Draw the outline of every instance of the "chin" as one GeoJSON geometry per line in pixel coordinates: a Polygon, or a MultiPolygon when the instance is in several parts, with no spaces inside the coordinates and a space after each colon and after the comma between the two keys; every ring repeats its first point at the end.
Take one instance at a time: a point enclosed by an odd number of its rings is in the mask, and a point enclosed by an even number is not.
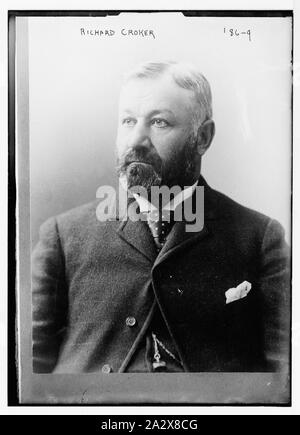
{"type": "Polygon", "coordinates": [[[129,164],[126,170],[126,176],[129,189],[135,186],[140,186],[150,191],[152,186],[160,186],[162,181],[161,177],[151,164],[144,163],[140,162],[134,162],[129,164]]]}

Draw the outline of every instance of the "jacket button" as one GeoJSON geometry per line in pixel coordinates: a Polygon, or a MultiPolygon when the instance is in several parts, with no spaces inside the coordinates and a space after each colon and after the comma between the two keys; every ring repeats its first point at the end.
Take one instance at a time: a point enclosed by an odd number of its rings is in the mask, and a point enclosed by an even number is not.
{"type": "Polygon", "coordinates": [[[136,323],[136,319],[133,317],[127,317],[126,320],[126,325],[130,327],[133,327],[136,323]]]}
{"type": "Polygon", "coordinates": [[[106,374],[111,372],[111,368],[109,364],[104,364],[106,365],[103,365],[102,369],[102,373],[106,373],[106,374]]]}

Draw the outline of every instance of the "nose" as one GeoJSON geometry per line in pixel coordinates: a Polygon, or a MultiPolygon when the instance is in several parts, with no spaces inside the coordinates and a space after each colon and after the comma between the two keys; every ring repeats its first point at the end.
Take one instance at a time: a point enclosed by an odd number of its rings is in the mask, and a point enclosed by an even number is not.
{"type": "Polygon", "coordinates": [[[153,145],[150,136],[150,132],[148,127],[144,122],[140,121],[138,121],[132,129],[131,133],[128,139],[129,143],[127,144],[130,148],[134,148],[138,146],[146,147],[149,148],[153,147],[153,145]]]}

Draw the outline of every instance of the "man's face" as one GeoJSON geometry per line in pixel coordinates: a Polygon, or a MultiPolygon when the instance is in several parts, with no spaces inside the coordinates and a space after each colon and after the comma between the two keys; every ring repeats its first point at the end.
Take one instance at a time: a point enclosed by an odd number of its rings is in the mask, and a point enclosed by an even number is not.
{"type": "Polygon", "coordinates": [[[170,187],[177,185],[183,187],[193,184],[199,175],[200,167],[200,158],[196,150],[196,140],[193,133],[193,114],[196,108],[193,92],[179,87],[170,76],[166,74],[158,78],[130,79],[122,90],[120,98],[117,143],[118,167],[120,175],[126,175],[129,188],[135,185],[141,185],[148,188],[152,185],[166,185],[170,187]]]}

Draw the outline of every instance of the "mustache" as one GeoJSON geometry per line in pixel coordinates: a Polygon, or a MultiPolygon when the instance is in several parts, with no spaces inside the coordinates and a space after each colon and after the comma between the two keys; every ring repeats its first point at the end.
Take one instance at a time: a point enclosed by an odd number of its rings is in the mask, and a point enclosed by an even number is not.
{"type": "Polygon", "coordinates": [[[118,172],[120,173],[124,172],[131,163],[138,163],[138,162],[152,165],[156,170],[161,171],[162,169],[162,161],[160,157],[156,152],[150,151],[143,147],[138,146],[134,148],[129,149],[118,161],[118,172]]]}

